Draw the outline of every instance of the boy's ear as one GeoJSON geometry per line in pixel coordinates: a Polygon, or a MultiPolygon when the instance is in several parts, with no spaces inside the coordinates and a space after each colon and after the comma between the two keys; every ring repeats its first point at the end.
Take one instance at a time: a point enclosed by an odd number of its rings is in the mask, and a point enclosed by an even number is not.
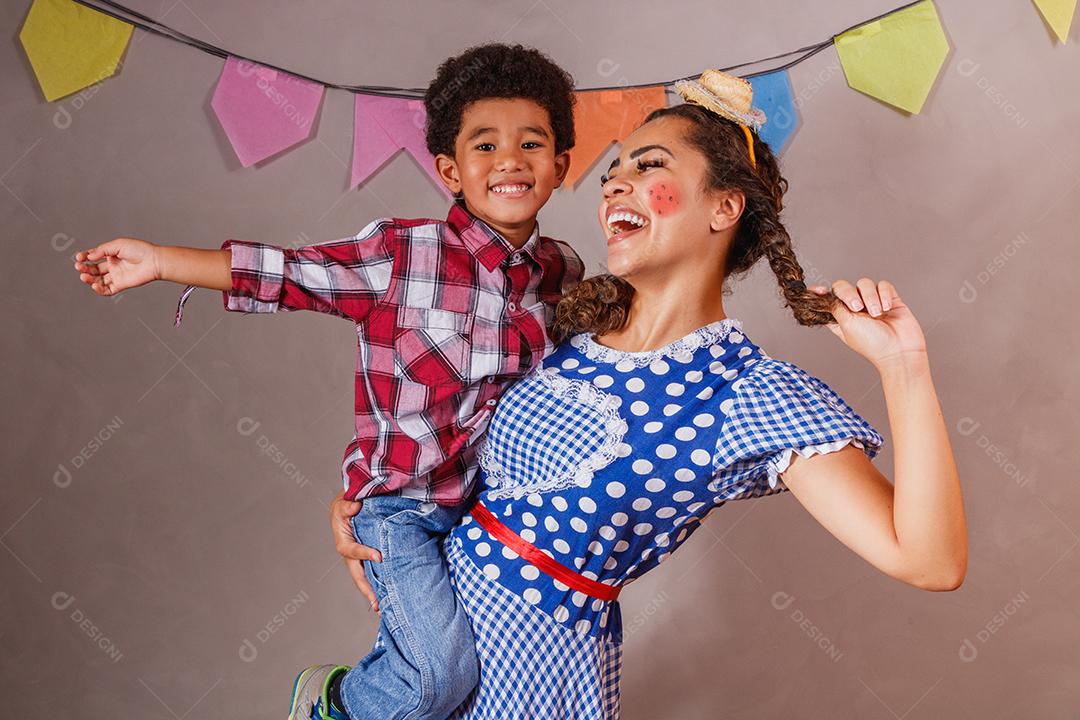
{"type": "Polygon", "coordinates": [[[462,185],[457,164],[453,157],[444,154],[440,154],[435,157],[435,165],[437,173],[440,179],[450,192],[456,196],[461,192],[462,185]]]}
{"type": "Polygon", "coordinates": [[[565,151],[556,155],[554,160],[556,188],[561,187],[566,177],[569,170],[571,161],[569,151],[565,151]]]}

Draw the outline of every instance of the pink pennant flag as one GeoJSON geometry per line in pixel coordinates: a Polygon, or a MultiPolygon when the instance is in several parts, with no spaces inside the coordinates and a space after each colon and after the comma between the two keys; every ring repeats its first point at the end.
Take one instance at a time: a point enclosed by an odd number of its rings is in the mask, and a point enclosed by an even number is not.
{"type": "Polygon", "coordinates": [[[321,84],[230,56],[227,59],[212,99],[211,105],[242,165],[247,167],[289,148],[311,136],[325,88],[321,84]]]}
{"type": "Polygon", "coordinates": [[[403,149],[412,156],[440,189],[449,196],[449,192],[439,179],[435,169],[434,157],[428,152],[425,141],[426,114],[422,100],[357,94],[355,100],[355,115],[353,157],[350,189],[365,181],[399,151],[403,149]]]}

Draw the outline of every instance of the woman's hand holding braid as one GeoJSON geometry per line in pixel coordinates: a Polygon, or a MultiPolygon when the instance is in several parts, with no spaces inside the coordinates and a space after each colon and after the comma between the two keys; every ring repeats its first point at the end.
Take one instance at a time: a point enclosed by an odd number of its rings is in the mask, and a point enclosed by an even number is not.
{"type": "MultiPolygon", "coordinates": [[[[868,278],[862,278],[854,285],[846,280],[834,281],[831,289],[840,301],[832,310],[836,322],[826,326],[848,346],[867,359],[880,371],[895,365],[912,361],[925,362],[927,352],[925,338],[919,323],[910,309],[902,300],[892,283],[883,280],[876,283],[868,278]]],[[[824,286],[812,286],[811,291],[822,294],[830,290],[824,286]]]]}

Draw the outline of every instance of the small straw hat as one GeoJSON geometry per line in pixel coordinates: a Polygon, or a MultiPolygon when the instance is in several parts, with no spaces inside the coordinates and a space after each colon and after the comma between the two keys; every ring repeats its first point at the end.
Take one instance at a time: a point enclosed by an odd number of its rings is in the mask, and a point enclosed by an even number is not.
{"type": "Polygon", "coordinates": [[[742,78],[717,70],[705,70],[697,80],[680,80],[675,82],[675,90],[688,102],[700,105],[721,116],[740,124],[750,126],[757,132],[766,120],[765,113],[759,109],[752,107],[753,90],[750,82],[742,78]]]}

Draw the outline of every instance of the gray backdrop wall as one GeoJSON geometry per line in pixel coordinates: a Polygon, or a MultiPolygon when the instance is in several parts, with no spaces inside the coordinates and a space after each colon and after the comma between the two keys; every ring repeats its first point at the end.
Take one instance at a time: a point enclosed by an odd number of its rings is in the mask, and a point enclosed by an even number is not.
{"type": "MultiPolygon", "coordinates": [[[[16,37],[30,3],[7,0],[0,11],[8,42],[3,48],[0,212],[4,223],[2,481],[0,488],[0,678],[3,717],[259,718],[284,714],[293,673],[311,662],[353,662],[368,650],[377,626],[332,550],[326,519],[350,425],[355,336],[348,324],[327,316],[246,317],[222,312],[219,293],[198,292],[180,329],[170,326],[178,288],[161,284],[104,301],[78,282],[69,262],[74,251],[122,235],[206,248],[232,237],[293,245],[345,237],[380,215],[442,217],[446,203],[409,157],[401,156],[359,190],[346,191],[352,131],[351,95],[329,90],[312,140],[255,168],[241,169],[208,105],[223,61],[136,30],[119,75],[80,97],[45,103],[16,37]]],[[[1080,486],[1075,482],[1080,394],[1074,309],[1080,162],[1079,32],[1059,46],[1031,2],[952,0],[938,5],[952,48],[922,115],[910,117],[848,88],[832,48],[792,70],[803,123],[782,159],[791,187],[786,221],[811,280],[890,278],[922,320],[964,482],[972,555],[966,583],[955,593],[924,593],[881,575],[822,530],[790,494],[727,505],[677,555],[625,593],[624,717],[644,718],[1065,718],[1080,706],[1080,486]]],[[[138,10],[241,53],[333,81],[423,85],[443,58],[475,43],[500,39],[539,46],[570,70],[581,86],[659,80],[798,48],[894,6],[890,1],[645,3],[520,0],[498,3],[212,2],[208,0],[128,0],[138,10]]],[[[829,382],[888,436],[878,464],[891,477],[893,448],[874,370],[826,331],[796,327],[764,266],[739,285],[728,309],[773,356],[796,362],[829,382]]],[[[575,192],[559,192],[540,217],[544,233],[573,241],[594,271],[601,270],[605,246],[594,216],[599,169],[575,192]]]]}

